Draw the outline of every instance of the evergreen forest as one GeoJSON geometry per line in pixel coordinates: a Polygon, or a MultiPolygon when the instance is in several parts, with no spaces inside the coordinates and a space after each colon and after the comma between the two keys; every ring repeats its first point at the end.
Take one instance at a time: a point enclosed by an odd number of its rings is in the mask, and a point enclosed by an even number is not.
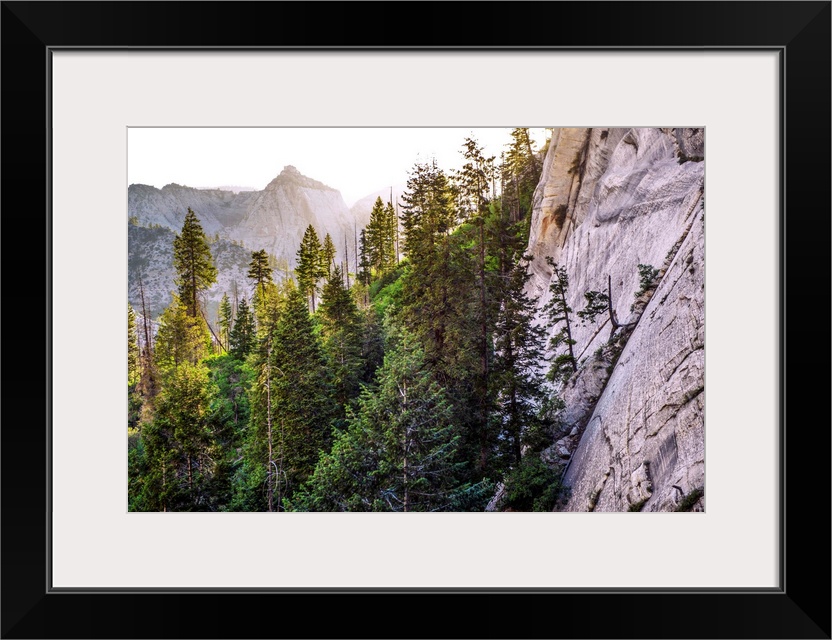
{"type": "MultiPolygon", "coordinates": [[[[512,130],[501,158],[487,157],[475,138],[464,139],[462,169],[446,171],[433,160],[413,164],[400,202],[376,200],[368,225],[350,238],[349,260],[336,261],[335,242],[309,225],[297,250],[294,272],[279,271],[267,251],[253,248],[246,284],[224,296],[217,313],[208,314],[200,295],[217,281],[217,270],[197,211],[189,209],[172,248],[177,283],[172,302],[153,323],[147,309],[128,305],[128,498],[129,511],[457,511],[483,511],[501,485],[509,510],[552,510],[561,492],[558,475],[533,455],[549,444],[559,402],[556,389],[576,368],[569,323],[578,320],[566,303],[566,273],[554,265],[556,290],[542,315],[527,292],[528,268],[527,248],[533,195],[542,171],[542,155],[523,128],[512,130]]],[[[596,292],[583,317],[590,319],[607,308],[603,294],[596,292]]]]}

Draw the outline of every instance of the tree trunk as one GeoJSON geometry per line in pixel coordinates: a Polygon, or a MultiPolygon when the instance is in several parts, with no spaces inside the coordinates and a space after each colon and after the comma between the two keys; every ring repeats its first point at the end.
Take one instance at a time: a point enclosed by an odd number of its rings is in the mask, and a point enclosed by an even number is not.
{"type": "MultiPolygon", "coordinates": [[[[409,506],[408,481],[408,449],[409,445],[408,440],[408,428],[405,424],[403,438],[404,438],[403,447],[403,511],[407,513],[409,506]]],[[[408,409],[407,388],[406,382],[404,382],[403,391],[403,413],[406,414],[408,409]]]]}
{"type": "Polygon", "coordinates": [[[195,264],[196,260],[193,254],[193,248],[191,248],[191,269],[192,291],[192,301],[193,305],[191,315],[192,317],[196,317],[197,302],[196,281],[195,264]]]}
{"type": "MultiPolygon", "coordinates": [[[[270,383],[271,379],[270,368],[271,346],[269,338],[269,347],[267,353],[266,384],[267,410],[267,428],[268,450],[268,464],[267,477],[271,476],[274,471],[272,435],[271,402],[270,395],[270,383]]],[[[274,483],[269,482],[268,487],[268,512],[273,512],[274,483]]],[[[279,481],[279,477],[275,476],[275,483],[279,481]]]]}
{"type": "Polygon", "coordinates": [[[479,218],[479,268],[481,316],[480,328],[481,332],[480,338],[481,342],[480,349],[481,368],[480,411],[481,415],[480,436],[480,469],[484,470],[487,462],[488,434],[488,378],[489,374],[488,351],[488,331],[487,304],[485,274],[484,214],[481,210],[479,218]]]}
{"type": "Polygon", "coordinates": [[[192,497],[193,488],[192,475],[192,465],[191,456],[189,452],[187,455],[188,481],[189,493],[192,497]]]}
{"type": "Polygon", "coordinates": [[[572,335],[571,332],[571,326],[569,318],[569,312],[567,311],[568,305],[565,292],[562,281],[558,276],[558,284],[562,301],[564,306],[564,316],[566,324],[567,336],[567,342],[573,371],[577,372],[577,362],[574,355],[572,335]]]}

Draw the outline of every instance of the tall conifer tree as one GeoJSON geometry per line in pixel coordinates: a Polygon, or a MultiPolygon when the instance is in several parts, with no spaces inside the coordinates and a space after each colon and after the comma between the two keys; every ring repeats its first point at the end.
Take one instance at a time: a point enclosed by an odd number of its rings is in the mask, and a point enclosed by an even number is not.
{"type": "Polygon", "coordinates": [[[325,236],[320,256],[321,258],[321,266],[320,273],[322,278],[328,278],[335,264],[336,250],[332,238],[328,232],[325,236]]]}
{"type": "Polygon", "coordinates": [[[233,310],[227,294],[225,292],[219,306],[219,319],[220,339],[226,352],[230,350],[229,339],[230,332],[233,322],[233,310]]]}
{"type": "Polygon", "coordinates": [[[186,306],[188,315],[195,317],[200,316],[200,310],[198,298],[199,293],[206,290],[216,281],[217,271],[214,265],[206,236],[194,211],[188,208],[181,232],[174,238],[174,267],[177,274],[176,283],[178,287],[179,297],[186,306]]]}
{"type": "Polygon", "coordinates": [[[325,350],[327,355],[329,371],[332,381],[335,401],[339,407],[339,418],[344,418],[346,405],[358,394],[363,365],[361,356],[362,348],[361,321],[355,301],[344,285],[340,266],[335,266],[323,289],[319,313],[325,341],[325,350]]]}
{"type": "Polygon", "coordinates": [[[310,224],[306,229],[297,253],[297,261],[296,272],[300,291],[311,303],[312,312],[315,310],[315,299],[318,282],[322,276],[321,261],[322,248],[314,227],[310,224]]]}
{"type": "Polygon", "coordinates": [[[243,361],[251,351],[255,343],[256,337],[256,329],[253,315],[249,307],[245,297],[243,297],[239,303],[237,313],[233,327],[230,333],[229,344],[230,342],[230,353],[236,358],[243,361]]]}
{"type": "Polygon", "coordinates": [[[299,290],[292,288],[288,293],[284,308],[275,328],[271,364],[275,373],[271,391],[272,408],[274,417],[274,456],[277,490],[276,505],[311,475],[319,455],[330,443],[330,427],[333,416],[333,407],[327,381],[326,360],[304,297],[299,290]]]}

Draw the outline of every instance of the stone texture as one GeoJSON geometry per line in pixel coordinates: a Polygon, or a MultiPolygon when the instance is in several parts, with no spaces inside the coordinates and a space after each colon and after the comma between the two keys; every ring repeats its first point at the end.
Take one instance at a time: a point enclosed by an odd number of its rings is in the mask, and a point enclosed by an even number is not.
{"type": "Polygon", "coordinates": [[[567,511],[626,511],[634,501],[646,500],[641,511],[673,510],[679,499],[678,485],[685,494],[704,485],[704,232],[702,196],[704,171],[702,130],[646,129],[565,129],[555,132],[546,159],[543,176],[535,195],[529,251],[533,256],[529,293],[539,298],[539,309],[547,302],[551,270],[545,260],[548,255],[566,268],[570,279],[569,303],[575,311],[583,307],[585,290],[607,290],[607,277],[611,277],[613,305],[619,322],[638,322],[610,374],[610,364],[599,351],[612,335],[608,317],[600,315],[592,325],[574,327],[575,353],[583,367],[560,392],[567,406],[563,413],[565,426],[583,433],[563,478],[572,491],[567,511]],[[659,285],[639,297],[639,263],[659,268],[659,285]],[[649,474],[649,481],[641,477],[640,469],[649,474]]]}
{"type": "Polygon", "coordinates": [[[355,233],[353,217],[340,192],[301,174],[293,166],[287,166],[263,191],[256,193],[243,220],[228,233],[230,237],[254,249],[265,249],[275,257],[286,259],[290,268],[295,268],[296,254],[307,226],[312,224],[322,242],[326,233],[330,233],[336,248],[336,261],[344,258],[344,238],[348,239],[348,249],[352,254],[355,233]]]}

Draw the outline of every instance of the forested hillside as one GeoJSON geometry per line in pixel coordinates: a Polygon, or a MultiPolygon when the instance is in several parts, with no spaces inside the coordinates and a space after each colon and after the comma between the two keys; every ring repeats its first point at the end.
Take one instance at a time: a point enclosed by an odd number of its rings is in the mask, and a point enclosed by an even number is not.
{"type": "Polygon", "coordinates": [[[209,321],[200,298],[221,276],[197,212],[189,210],[170,248],[178,292],[153,331],[146,317],[129,306],[129,504],[131,510],[173,511],[281,511],[285,510],[452,511],[483,510],[501,481],[519,489],[514,500],[518,509],[551,508],[557,495],[557,476],[542,464],[524,464],[523,450],[545,442],[554,396],[540,364],[545,346],[543,329],[534,323],[534,303],[525,292],[528,275],[523,255],[528,240],[531,199],[542,169],[542,156],[532,145],[526,129],[516,129],[501,163],[484,156],[475,139],[464,140],[464,169],[448,173],[432,161],[413,165],[398,215],[394,203],[376,199],[368,225],[360,232],[357,265],[338,261],[332,238],[319,236],[309,224],[296,252],[296,270],[288,277],[271,269],[265,249],[252,252],[246,292],[226,292],[216,322],[209,321]]]}

